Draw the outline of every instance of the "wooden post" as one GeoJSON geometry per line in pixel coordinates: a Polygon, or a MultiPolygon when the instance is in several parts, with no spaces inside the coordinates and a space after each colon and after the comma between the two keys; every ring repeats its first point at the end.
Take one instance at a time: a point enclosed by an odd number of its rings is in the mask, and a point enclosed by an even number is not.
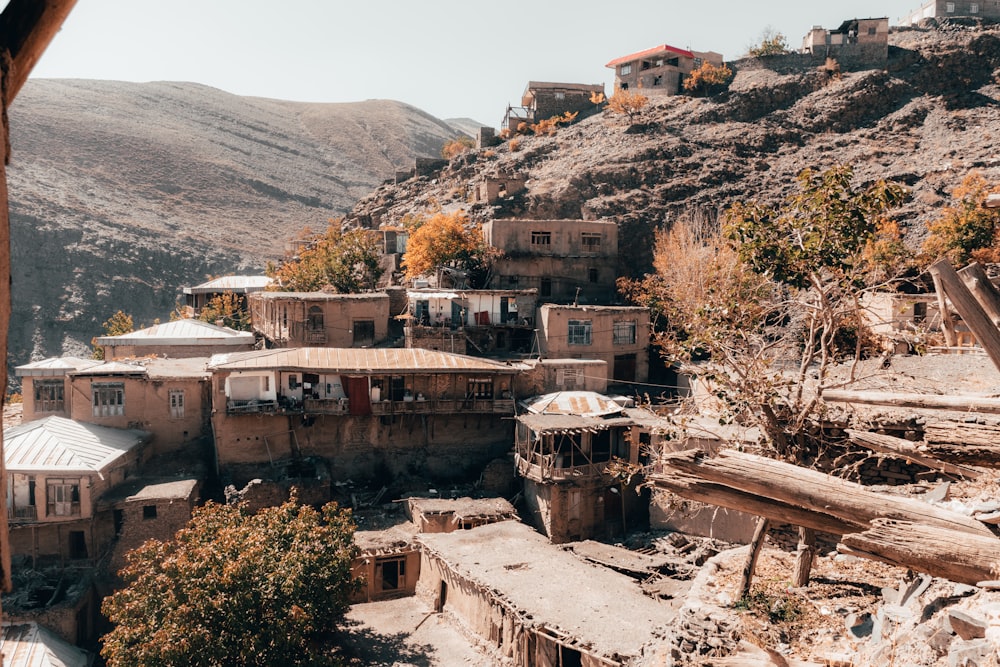
{"type": "Polygon", "coordinates": [[[989,278],[981,265],[974,262],[957,272],[967,287],[995,326],[1000,327],[1000,293],[989,278]]]}
{"type": "Polygon", "coordinates": [[[750,550],[738,583],[736,601],[743,600],[749,593],[751,584],[757,561],[766,536],[769,522],[767,518],[763,517],[759,517],[756,526],[755,531],[750,544],[750,550]]]}
{"type": "Polygon", "coordinates": [[[943,287],[938,276],[932,273],[932,277],[935,289],[941,320],[941,328],[944,335],[947,347],[955,347],[958,345],[957,336],[951,317],[950,311],[947,305],[947,301],[943,287]]]}
{"type": "Polygon", "coordinates": [[[945,293],[996,367],[1000,369],[1000,330],[992,321],[957,273],[947,260],[942,259],[931,265],[928,270],[944,289],[945,293]]]}
{"type": "Polygon", "coordinates": [[[809,580],[812,565],[816,551],[816,533],[812,529],[804,527],[798,527],[799,538],[796,556],[795,569],[793,573],[792,582],[793,587],[801,587],[807,585],[809,580]]]}

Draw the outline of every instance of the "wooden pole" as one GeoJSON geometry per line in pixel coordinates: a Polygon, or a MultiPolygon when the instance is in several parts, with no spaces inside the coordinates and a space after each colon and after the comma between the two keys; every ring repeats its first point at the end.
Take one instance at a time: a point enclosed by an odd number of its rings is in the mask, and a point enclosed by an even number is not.
{"type": "Polygon", "coordinates": [[[941,328],[944,335],[947,347],[958,347],[957,336],[951,317],[950,311],[948,307],[944,289],[938,276],[932,273],[932,278],[935,288],[941,320],[941,328]]]}
{"type": "Polygon", "coordinates": [[[851,403],[925,409],[1000,414],[1000,398],[989,396],[899,393],[872,391],[860,391],[827,389],[822,392],[821,398],[828,402],[851,403]]]}
{"type": "Polygon", "coordinates": [[[1000,293],[989,278],[984,269],[979,263],[974,262],[957,272],[964,283],[992,322],[995,327],[1000,327],[1000,293]]]}
{"type": "Polygon", "coordinates": [[[804,527],[799,527],[799,537],[794,570],[792,580],[793,587],[799,587],[806,586],[808,583],[813,562],[816,552],[816,533],[812,529],[804,527]]]}
{"type": "Polygon", "coordinates": [[[941,259],[927,268],[929,272],[940,281],[946,295],[993,362],[996,367],[1000,369],[1000,329],[996,326],[947,260],[941,259]]]}
{"type": "Polygon", "coordinates": [[[758,558],[766,536],[769,522],[767,518],[759,516],[750,545],[750,549],[737,587],[736,601],[743,600],[749,594],[753,576],[758,558]]]}
{"type": "Polygon", "coordinates": [[[981,473],[977,469],[945,462],[934,456],[926,450],[926,443],[918,450],[918,444],[907,440],[886,435],[848,429],[846,433],[852,442],[876,452],[907,460],[944,473],[972,479],[979,477],[981,473]]]}
{"type": "Polygon", "coordinates": [[[663,455],[660,465],[666,470],[652,477],[664,477],[679,472],[769,499],[829,514],[847,522],[864,525],[877,518],[904,520],[982,535],[993,536],[988,527],[971,517],[912,498],[877,493],[859,484],[795,465],[741,452],[723,450],[714,458],[708,458],[699,449],[663,455]]]}

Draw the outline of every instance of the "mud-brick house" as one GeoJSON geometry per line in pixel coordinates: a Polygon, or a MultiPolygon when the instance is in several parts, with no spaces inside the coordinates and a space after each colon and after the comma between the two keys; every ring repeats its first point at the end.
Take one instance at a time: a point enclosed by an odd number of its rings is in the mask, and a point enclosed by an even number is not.
{"type": "Polygon", "coordinates": [[[182,288],[185,305],[197,316],[203,307],[217,297],[229,293],[242,297],[245,308],[247,295],[265,290],[273,283],[273,279],[263,275],[233,275],[216,278],[195,286],[182,288]]]}
{"type": "Polygon", "coordinates": [[[1000,19],[1000,0],[928,0],[918,8],[910,12],[900,21],[900,25],[907,26],[918,23],[924,19],[934,19],[964,17],[994,19],[1000,19]]]}
{"type": "Polygon", "coordinates": [[[360,553],[352,560],[351,575],[363,581],[363,585],[351,598],[352,603],[368,602],[410,596],[414,595],[420,571],[420,552],[414,538],[418,530],[416,525],[411,522],[405,522],[384,530],[356,531],[354,537],[360,553]]]}
{"type": "Polygon", "coordinates": [[[836,29],[825,29],[821,26],[815,26],[803,37],[802,52],[813,56],[834,58],[843,64],[849,65],[855,62],[865,63],[869,65],[884,65],[888,58],[888,43],[889,23],[888,18],[847,19],[836,29]]]}
{"type": "Polygon", "coordinates": [[[288,348],[216,356],[210,363],[214,407],[213,422],[218,466],[222,469],[240,465],[253,465],[302,456],[315,456],[328,460],[333,479],[392,476],[408,471],[451,480],[481,469],[487,462],[509,450],[514,409],[513,382],[520,365],[423,349],[288,348]]]}
{"type": "Polygon", "coordinates": [[[588,303],[610,303],[616,298],[618,243],[618,229],[615,223],[607,221],[497,219],[482,224],[486,244],[503,252],[503,256],[497,261],[489,288],[514,290],[537,289],[539,302],[588,303]]]}
{"type": "Polygon", "coordinates": [[[671,664],[669,655],[659,654],[657,647],[672,613],[665,604],[641,593],[634,579],[605,567],[592,564],[553,544],[518,521],[504,521],[469,530],[417,535],[421,548],[420,576],[416,594],[430,601],[436,609],[457,615],[468,629],[492,645],[503,658],[503,663],[521,667],[549,666],[612,667],[635,664],[643,658],[650,664],[671,664]]]}
{"type": "Polygon", "coordinates": [[[664,44],[614,59],[605,66],[615,71],[615,90],[627,90],[638,91],[645,95],[675,95],[681,92],[684,79],[695,69],[707,62],[720,67],[724,62],[721,54],[713,52],[697,52],[664,44]]]}
{"type": "Polygon", "coordinates": [[[407,291],[408,315],[404,329],[405,346],[440,350],[462,354],[468,353],[478,356],[504,356],[530,353],[535,346],[534,328],[536,320],[537,290],[454,290],[412,289],[407,291]]]}
{"type": "Polygon", "coordinates": [[[638,466],[643,455],[640,445],[649,438],[641,438],[642,422],[627,411],[625,406],[606,396],[585,391],[567,391],[532,398],[522,402],[515,433],[515,466],[524,483],[524,498],[534,524],[554,542],[558,543],[619,534],[638,520],[644,506],[634,489],[635,480],[626,484],[615,476],[615,466],[638,466]]]}
{"type": "Polygon", "coordinates": [[[595,359],[607,362],[608,384],[621,383],[644,382],[648,379],[649,365],[650,317],[648,308],[625,306],[576,306],[545,304],[539,308],[539,339],[542,355],[548,359],[572,358],[595,359]]]}
{"type": "Polygon", "coordinates": [[[604,84],[586,84],[530,81],[523,92],[520,107],[508,107],[501,124],[502,129],[517,130],[520,123],[532,124],[567,113],[578,113],[577,118],[583,118],[599,110],[601,106],[592,101],[592,96],[604,93],[604,84]]]}
{"type": "Polygon", "coordinates": [[[357,347],[370,347],[384,341],[388,334],[388,325],[390,314],[389,295],[383,292],[344,294],[321,292],[262,292],[249,295],[253,330],[263,336],[269,347],[286,347],[321,346],[346,348],[357,347]]]}
{"type": "Polygon", "coordinates": [[[49,416],[69,417],[70,404],[67,400],[68,373],[82,370],[101,364],[99,360],[70,357],[54,357],[15,367],[15,376],[21,378],[23,403],[22,421],[26,422],[49,416]]]}
{"type": "Polygon", "coordinates": [[[208,358],[163,359],[159,357],[126,361],[110,361],[68,374],[67,400],[69,404],[69,416],[75,420],[116,428],[135,428],[151,432],[153,453],[177,452],[186,449],[196,450],[203,438],[210,436],[209,373],[206,368],[208,358]]]}
{"type": "Polygon", "coordinates": [[[217,353],[254,350],[256,339],[252,332],[236,330],[188,318],[168,322],[120,335],[97,337],[94,342],[103,350],[105,360],[125,359],[152,356],[175,358],[209,357],[217,353]]]}
{"type": "Polygon", "coordinates": [[[4,430],[4,452],[7,480],[7,501],[12,553],[35,560],[47,557],[62,560],[92,559],[100,557],[114,536],[113,525],[96,521],[95,504],[102,494],[135,475],[149,455],[150,433],[134,429],[118,429],[84,423],[61,417],[48,417],[4,430]]]}

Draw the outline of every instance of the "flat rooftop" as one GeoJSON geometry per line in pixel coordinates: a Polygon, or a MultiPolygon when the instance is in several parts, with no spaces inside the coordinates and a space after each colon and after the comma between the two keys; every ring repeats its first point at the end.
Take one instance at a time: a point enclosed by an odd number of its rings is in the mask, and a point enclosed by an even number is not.
{"type": "Polygon", "coordinates": [[[511,606],[530,617],[534,625],[558,629],[594,652],[606,656],[636,657],[644,645],[652,643],[673,615],[669,606],[642,594],[634,580],[609,569],[591,564],[551,543],[543,536],[521,523],[509,521],[451,533],[420,534],[416,538],[426,551],[445,562],[459,575],[481,586],[496,592],[511,606]]]}

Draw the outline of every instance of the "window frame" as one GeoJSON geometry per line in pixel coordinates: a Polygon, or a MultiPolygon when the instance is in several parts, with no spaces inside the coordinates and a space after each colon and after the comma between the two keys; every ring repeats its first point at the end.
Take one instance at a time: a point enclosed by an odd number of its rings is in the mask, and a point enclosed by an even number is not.
{"type": "Polygon", "coordinates": [[[125,412],[125,382],[92,382],[91,387],[91,403],[94,417],[104,417],[123,416],[125,412]]]}
{"type": "Polygon", "coordinates": [[[581,245],[585,250],[594,251],[600,249],[602,245],[603,235],[599,232],[581,232],[581,245]]]}
{"type": "Polygon", "coordinates": [[[635,345],[637,340],[637,320],[619,320],[613,322],[612,331],[612,341],[614,345],[635,345]]]}
{"type": "Polygon", "coordinates": [[[592,345],[592,325],[593,321],[590,319],[571,319],[567,321],[567,344],[571,346],[588,346],[592,345]]]}
{"type": "Polygon", "coordinates": [[[81,498],[80,494],[81,478],[47,478],[45,483],[46,499],[46,516],[57,516],[61,517],[74,516],[81,516],[81,498]],[[68,507],[68,511],[58,511],[62,508],[68,507]]]}
{"type": "Polygon", "coordinates": [[[530,240],[532,246],[552,246],[552,231],[533,231],[530,232],[531,235],[530,240]]]}
{"type": "Polygon", "coordinates": [[[33,393],[33,408],[35,412],[43,412],[48,413],[65,411],[65,380],[56,380],[46,379],[44,380],[35,380],[32,387],[33,393]],[[42,396],[44,392],[48,396],[42,396]]]}
{"type": "Polygon", "coordinates": [[[179,419],[185,417],[185,391],[182,389],[172,389],[168,391],[168,403],[170,415],[171,418],[179,419]]]}

